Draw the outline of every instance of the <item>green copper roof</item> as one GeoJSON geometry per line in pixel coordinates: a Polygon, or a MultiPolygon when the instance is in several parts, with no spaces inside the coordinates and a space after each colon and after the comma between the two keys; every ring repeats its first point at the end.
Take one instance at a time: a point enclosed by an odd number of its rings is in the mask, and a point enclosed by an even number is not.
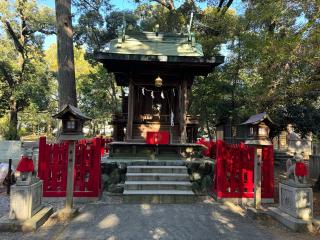
{"type": "Polygon", "coordinates": [[[188,35],[170,34],[159,33],[158,35],[153,32],[144,32],[138,35],[126,35],[123,41],[121,38],[112,40],[109,47],[106,52],[110,53],[121,54],[153,55],[164,56],[203,57],[203,53],[201,45],[194,41],[188,40],[188,35]]]}

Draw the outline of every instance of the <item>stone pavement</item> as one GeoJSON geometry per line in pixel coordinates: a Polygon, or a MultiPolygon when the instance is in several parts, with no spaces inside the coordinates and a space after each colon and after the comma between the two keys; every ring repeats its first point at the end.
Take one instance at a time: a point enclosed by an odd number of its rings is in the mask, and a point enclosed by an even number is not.
{"type": "Polygon", "coordinates": [[[165,239],[184,240],[193,239],[197,240],[232,239],[257,240],[280,239],[301,240],[306,239],[311,240],[319,239],[319,236],[313,236],[306,234],[293,233],[283,228],[276,223],[265,225],[255,222],[245,216],[241,210],[232,208],[232,206],[219,204],[214,202],[189,204],[160,204],[156,205],[142,204],[109,204],[102,202],[88,204],[81,210],[81,214],[68,224],[48,224],[34,233],[1,233],[0,239],[79,239],[107,239],[111,240],[120,239],[136,240],[151,239],[165,239]]]}

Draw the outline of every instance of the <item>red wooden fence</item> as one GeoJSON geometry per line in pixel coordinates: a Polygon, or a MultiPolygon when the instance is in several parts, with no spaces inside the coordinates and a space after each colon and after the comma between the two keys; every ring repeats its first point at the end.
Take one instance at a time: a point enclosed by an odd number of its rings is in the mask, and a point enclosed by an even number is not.
{"type": "MultiPolygon", "coordinates": [[[[239,144],[229,145],[218,139],[216,150],[215,178],[214,183],[214,191],[218,198],[253,198],[254,194],[254,148],[246,146],[243,143],[239,144]]],[[[274,198],[274,165],[273,146],[263,146],[262,167],[262,198],[274,198]]]]}
{"type": "MultiPolygon", "coordinates": [[[[99,197],[101,193],[101,169],[100,165],[101,157],[101,138],[94,138],[91,140],[79,140],[76,144],[74,175],[74,197],[99,197]]],[[[46,137],[40,137],[39,142],[38,177],[43,180],[43,197],[63,197],[66,195],[67,173],[68,146],[68,142],[57,144],[46,144],[46,137]]]]}

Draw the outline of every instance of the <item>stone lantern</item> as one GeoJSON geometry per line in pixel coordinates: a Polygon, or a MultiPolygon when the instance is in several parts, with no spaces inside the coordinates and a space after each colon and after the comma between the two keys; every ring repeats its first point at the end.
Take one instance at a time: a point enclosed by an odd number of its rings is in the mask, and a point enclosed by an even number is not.
{"type": "Polygon", "coordinates": [[[261,172],[262,156],[262,152],[263,146],[268,146],[272,144],[269,138],[270,127],[273,123],[272,121],[266,113],[262,113],[255,115],[251,116],[248,120],[241,124],[250,126],[249,127],[248,139],[244,143],[249,146],[253,146],[255,151],[254,152],[254,205],[256,209],[261,209],[261,172]]]}
{"type": "Polygon", "coordinates": [[[61,119],[62,121],[60,132],[58,139],[61,141],[68,141],[68,166],[67,180],[66,197],[65,212],[62,214],[68,214],[66,215],[72,214],[73,202],[74,171],[75,157],[75,144],[77,140],[84,138],[83,131],[83,126],[86,121],[91,119],[83,114],[79,109],[69,104],[65,105],[60,112],[53,116],[55,118],[61,119]]]}

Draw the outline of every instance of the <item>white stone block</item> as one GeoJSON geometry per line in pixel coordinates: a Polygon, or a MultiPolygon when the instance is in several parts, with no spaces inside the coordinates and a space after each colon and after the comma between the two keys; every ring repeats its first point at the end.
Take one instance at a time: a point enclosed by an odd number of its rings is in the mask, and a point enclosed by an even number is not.
{"type": "Polygon", "coordinates": [[[279,204],[280,202],[279,208],[286,213],[296,218],[305,220],[309,220],[313,218],[313,195],[312,188],[308,186],[291,183],[279,183],[279,204]]]}
{"type": "Polygon", "coordinates": [[[12,219],[24,220],[29,219],[41,209],[43,185],[42,179],[30,185],[22,186],[16,185],[12,186],[11,190],[10,199],[10,212],[9,217],[12,219]]]}

